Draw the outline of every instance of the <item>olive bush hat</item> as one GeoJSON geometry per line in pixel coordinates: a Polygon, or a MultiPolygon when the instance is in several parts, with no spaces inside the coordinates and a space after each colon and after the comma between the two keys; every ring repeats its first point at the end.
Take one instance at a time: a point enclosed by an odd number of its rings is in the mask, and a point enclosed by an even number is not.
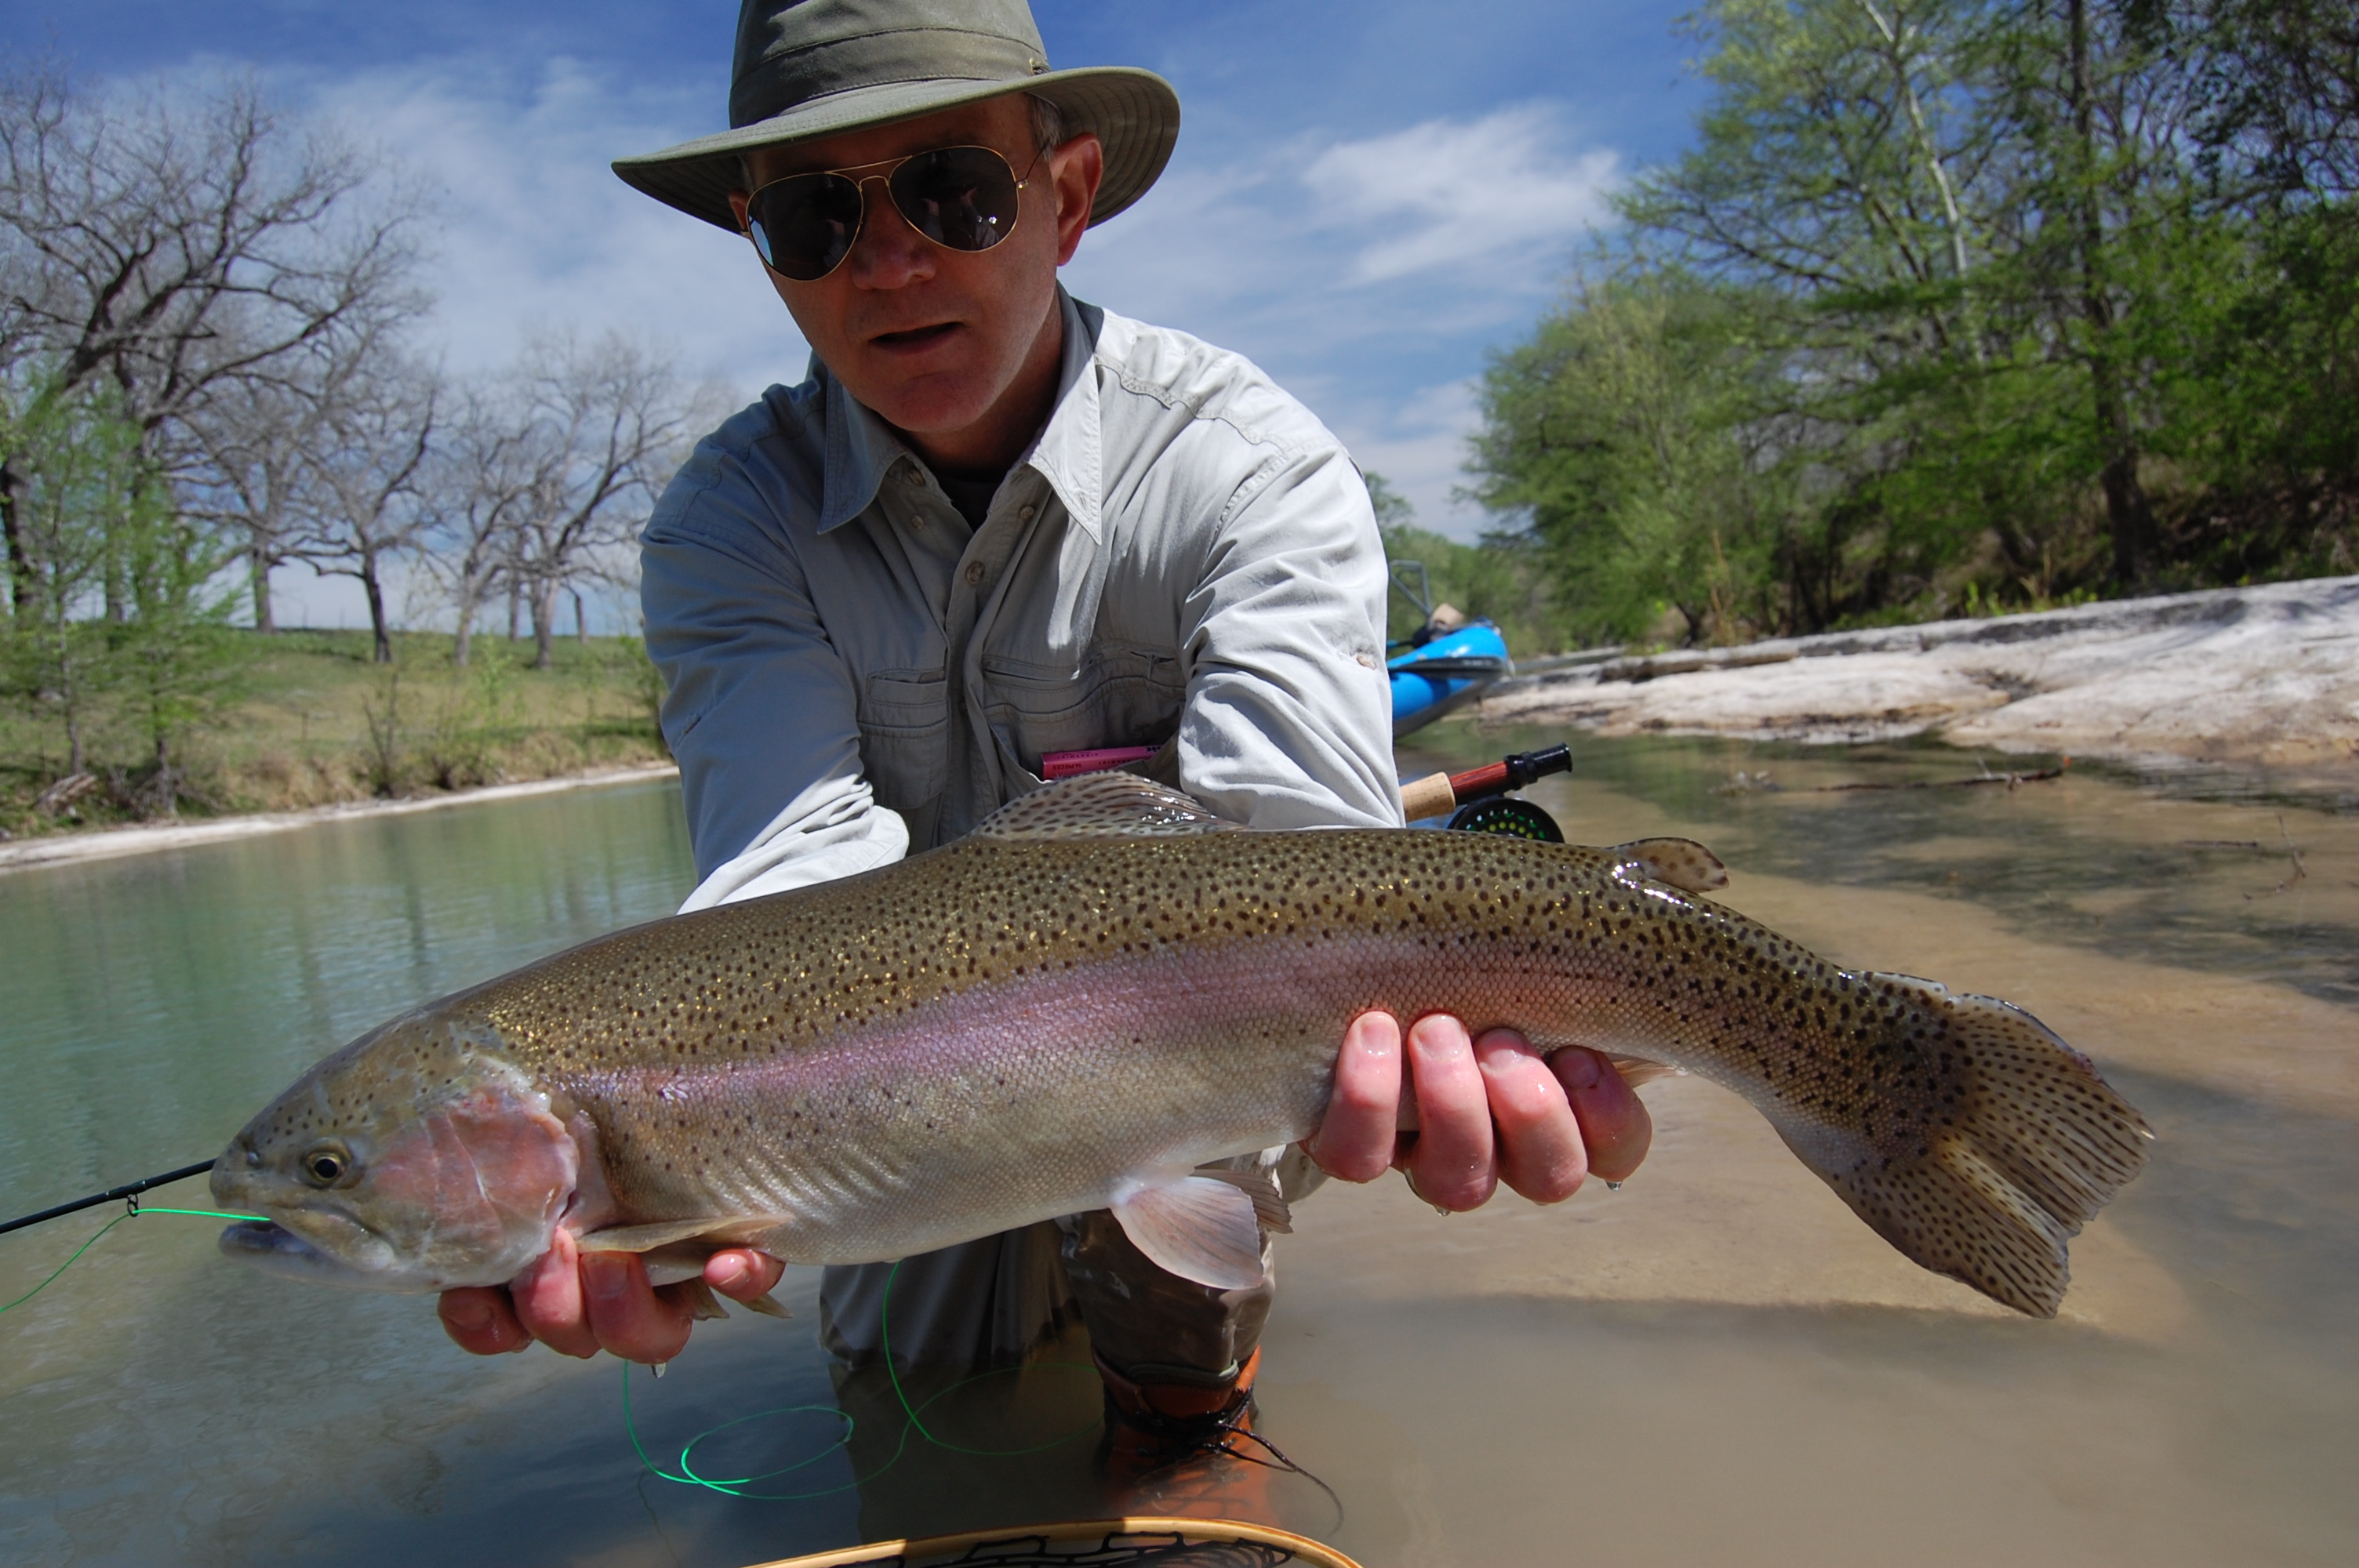
{"type": "Polygon", "coordinates": [[[1095,225],[1134,203],[1156,179],[1169,158],[1180,121],[1177,95],[1167,81],[1146,70],[1113,66],[1052,71],[1026,0],[744,0],[737,27],[729,103],[730,130],[612,164],[614,173],[636,189],[733,232],[739,229],[726,197],[744,184],[739,157],[751,149],[833,136],[1021,91],[1048,100],[1061,111],[1071,132],[1093,132],[1104,146],[1104,172],[1089,219],[1095,225]]]}

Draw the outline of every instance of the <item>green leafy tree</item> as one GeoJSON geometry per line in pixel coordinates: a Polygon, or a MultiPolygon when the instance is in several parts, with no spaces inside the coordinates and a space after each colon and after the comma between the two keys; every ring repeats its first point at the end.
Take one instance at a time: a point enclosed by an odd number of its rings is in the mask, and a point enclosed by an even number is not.
{"type": "Polygon", "coordinates": [[[103,391],[66,392],[49,377],[27,377],[9,390],[0,426],[20,472],[14,536],[15,613],[8,626],[10,687],[37,719],[57,724],[63,736],[66,774],[82,774],[89,765],[92,727],[113,671],[109,641],[90,617],[103,591],[106,570],[119,557],[125,521],[136,507],[140,437],[136,426],[118,416],[103,391]]]}
{"type": "Polygon", "coordinates": [[[1626,634],[1669,606],[1691,641],[2210,581],[2348,568],[2359,507],[2359,270],[2351,182],[2359,157],[2359,23],[2308,0],[1711,0],[1690,19],[1712,92],[1689,153],[1636,180],[1619,203],[1629,225],[1568,302],[1492,368],[1475,465],[1486,502],[1528,518],[1566,610],[1590,627],[1626,634]]]}

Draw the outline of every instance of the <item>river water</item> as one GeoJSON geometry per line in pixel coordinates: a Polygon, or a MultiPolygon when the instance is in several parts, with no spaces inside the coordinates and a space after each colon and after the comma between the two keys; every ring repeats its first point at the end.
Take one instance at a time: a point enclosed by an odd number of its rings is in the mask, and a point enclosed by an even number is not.
{"type": "MultiPolygon", "coordinates": [[[[1957,786],[1981,762],[1938,747],[1809,752],[1695,741],[1576,741],[1577,774],[1534,790],[1579,842],[1678,833],[1711,843],[1734,873],[1725,901],[1848,965],[1908,971],[2023,1003],[2094,1058],[2158,1130],[2153,1164],[2074,1246],[2075,1286],[2059,1321],[2026,1322],[1910,1266],[1864,1228],[1732,1097],[1690,1079],[1650,1086],[1656,1152],[1630,1184],[1543,1210],[1507,1195],[1475,1216],[1437,1217],[1394,1182],[1325,1191],[1301,1206],[1266,1343],[1263,1430],[1341,1498],[1285,1476],[1238,1506],[1329,1537],[1369,1563],[2344,1563],[2359,1559],[2359,818],[2349,799],[2210,773],[1957,786]]],[[[348,1294],[264,1277],[217,1256],[212,1221],[151,1215],[116,1227],[40,1295],[0,1317],[0,1558],[11,1563],[742,1564],[877,1535],[1099,1512],[1088,1435],[1020,1457],[962,1454],[918,1441],[862,1505],[841,1452],[764,1484],[810,1499],[752,1502],[652,1477],[631,1449],[617,1365],[532,1354],[481,1363],[446,1344],[424,1300],[348,1294]]],[[[398,1009],[674,905],[690,879],[675,789],[644,784],[341,824],[200,849],[0,875],[0,1211],[12,1214],[206,1156],[310,1060],[398,1009]]],[[[708,1324],[662,1382],[630,1382],[647,1451],[668,1465],[690,1434],[764,1410],[810,1408],[728,1428],[698,1451],[704,1474],[743,1475],[818,1454],[842,1428],[813,1329],[812,1271],[795,1270],[782,1293],[797,1318],[708,1324]]],[[[943,1395],[928,1425],[970,1448],[1027,1448],[1092,1425],[1093,1379],[1053,1368],[943,1395]]],[[[0,1302],[29,1290],[104,1221],[96,1211],[0,1239],[0,1302]]],[[[1555,737],[1477,735],[1453,722],[1404,764],[1418,771],[1555,737]]],[[[150,1204],[206,1206],[196,1181],[152,1194],[150,1204]]]]}

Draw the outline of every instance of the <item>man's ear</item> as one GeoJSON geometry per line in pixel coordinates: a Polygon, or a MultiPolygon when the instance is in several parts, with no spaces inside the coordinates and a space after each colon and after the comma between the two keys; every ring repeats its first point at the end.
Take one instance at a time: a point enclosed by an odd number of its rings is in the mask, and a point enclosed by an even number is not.
{"type": "Polygon", "coordinates": [[[751,191],[733,189],[726,196],[741,233],[746,226],[746,215],[751,191]]]}
{"type": "Polygon", "coordinates": [[[1047,156],[1057,200],[1058,265],[1064,265],[1075,254],[1103,173],[1103,149],[1096,135],[1084,132],[1068,140],[1047,156]]]}

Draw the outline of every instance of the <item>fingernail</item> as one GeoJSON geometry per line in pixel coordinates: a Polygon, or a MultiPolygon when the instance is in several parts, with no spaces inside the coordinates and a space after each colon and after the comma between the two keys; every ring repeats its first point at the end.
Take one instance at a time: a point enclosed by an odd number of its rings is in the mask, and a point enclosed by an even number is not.
{"type": "Polygon", "coordinates": [[[477,1299],[466,1298],[445,1303],[442,1314],[446,1323],[456,1328],[472,1331],[489,1326],[494,1315],[487,1304],[477,1299]]]}
{"type": "Polygon", "coordinates": [[[1591,1052],[1576,1048],[1566,1053],[1564,1077],[1571,1088],[1585,1089],[1595,1087],[1600,1081],[1601,1071],[1599,1059],[1591,1052]]]}
{"type": "Polygon", "coordinates": [[[627,1266],[619,1259],[608,1258],[585,1259],[585,1283],[591,1294],[603,1301],[614,1301],[626,1295],[628,1288],[627,1266]]]}
{"type": "Polygon", "coordinates": [[[732,1289],[745,1284],[750,1277],[750,1271],[742,1259],[727,1258],[716,1260],[708,1270],[709,1282],[724,1290],[732,1289]]]}

